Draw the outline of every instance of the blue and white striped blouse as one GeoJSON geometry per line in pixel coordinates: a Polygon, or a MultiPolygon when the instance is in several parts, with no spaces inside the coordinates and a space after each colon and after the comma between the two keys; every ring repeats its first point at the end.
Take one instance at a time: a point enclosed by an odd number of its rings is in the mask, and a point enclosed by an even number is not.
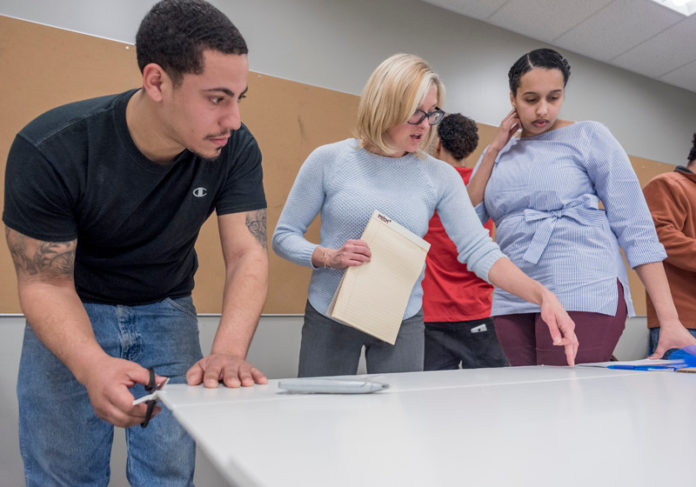
{"type": "MultiPolygon", "coordinates": [[[[507,256],[528,275],[542,283],[557,295],[564,307],[570,311],[583,311],[614,315],[618,305],[617,278],[623,284],[629,315],[634,315],[625,267],[619,248],[623,249],[630,267],[663,260],[667,255],[659,241],[639,183],[626,153],[606,127],[602,123],[588,121],[575,123],[534,137],[512,139],[498,156],[485,191],[484,201],[475,208],[482,222],[491,217],[497,226],[496,241],[507,256]]],[[[538,312],[540,308],[496,287],[494,293],[492,315],[538,312]]]]}

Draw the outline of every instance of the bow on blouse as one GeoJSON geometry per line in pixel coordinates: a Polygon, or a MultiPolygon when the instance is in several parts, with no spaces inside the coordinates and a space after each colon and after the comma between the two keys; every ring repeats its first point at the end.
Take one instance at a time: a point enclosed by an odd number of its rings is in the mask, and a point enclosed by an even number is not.
{"type": "Polygon", "coordinates": [[[582,198],[574,200],[557,210],[547,210],[525,209],[524,214],[525,222],[529,223],[542,220],[542,222],[537,228],[533,236],[531,243],[523,257],[528,262],[536,265],[547,246],[556,224],[557,220],[561,218],[569,218],[582,225],[589,226],[596,226],[601,225],[605,218],[605,212],[599,211],[599,199],[593,195],[584,195],[582,198]]]}

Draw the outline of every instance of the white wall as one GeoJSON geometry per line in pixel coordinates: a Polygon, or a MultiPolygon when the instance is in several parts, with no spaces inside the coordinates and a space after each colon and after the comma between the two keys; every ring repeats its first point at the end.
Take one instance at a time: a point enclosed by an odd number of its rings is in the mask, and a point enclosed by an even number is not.
{"type": "MultiPolygon", "coordinates": [[[[245,36],[250,47],[251,70],[358,95],[366,79],[380,61],[395,52],[412,52],[425,57],[442,76],[448,91],[446,110],[460,111],[484,123],[497,124],[508,111],[506,70],[523,52],[542,46],[539,42],[433,6],[417,0],[213,0],[215,4],[229,15],[245,36]]],[[[684,163],[695,128],[696,94],[571,53],[566,52],[573,68],[562,116],[572,120],[594,119],[606,123],[630,154],[674,164],[684,163]]],[[[0,10],[2,14],[132,43],[140,20],[154,0],[3,0],[0,10]]]]}

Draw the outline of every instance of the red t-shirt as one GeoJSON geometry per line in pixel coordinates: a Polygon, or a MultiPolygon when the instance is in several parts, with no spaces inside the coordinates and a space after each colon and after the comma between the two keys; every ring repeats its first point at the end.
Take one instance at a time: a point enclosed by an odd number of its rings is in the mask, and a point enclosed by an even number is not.
{"type": "MultiPolygon", "coordinates": [[[[493,286],[480,279],[457,260],[457,252],[455,246],[446,233],[436,211],[429,223],[429,229],[424,238],[431,246],[426,258],[426,269],[422,285],[424,294],[423,299],[424,322],[454,322],[475,320],[490,316],[493,286]]],[[[455,167],[467,185],[474,169],[464,167],[455,167]]],[[[490,219],[484,226],[491,232],[493,223],[490,219]]]]}

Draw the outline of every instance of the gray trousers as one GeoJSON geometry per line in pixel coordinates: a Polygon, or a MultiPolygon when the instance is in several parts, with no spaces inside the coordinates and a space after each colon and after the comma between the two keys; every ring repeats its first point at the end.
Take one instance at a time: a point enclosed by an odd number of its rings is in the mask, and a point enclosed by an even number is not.
{"type": "Polygon", "coordinates": [[[298,377],[307,377],[342,375],[356,375],[362,348],[364,345],[367,371],[372,374],[381,373],[422,371],[424,358],[424,327],[422,310],[402,322],[395,344],[392,345],[349,326],[342,324],[324,316],[317,311],[307,302],[302,333],[298,377]]]}

